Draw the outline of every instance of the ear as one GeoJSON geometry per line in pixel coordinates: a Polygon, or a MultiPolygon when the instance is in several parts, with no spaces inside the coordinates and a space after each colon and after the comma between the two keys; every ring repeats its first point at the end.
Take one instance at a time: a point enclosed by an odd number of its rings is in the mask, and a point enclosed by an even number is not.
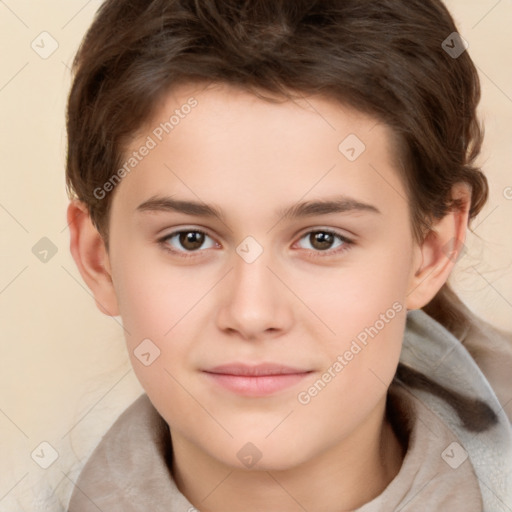
{"type": "Polygon", "coordinates": [[[119,309],[112,279],[110,263],[108,253],[103,239],[91,220],[88,209],[83,203],[74,199],[69,205],[67,211],[67,218],[70,231],[70,251],[83,279],[93,294],[98,309],[103,313],[109,316],[119,316],[119,309]]]}
{"type": "Polygon", "coordinates": [[[447,280],[462,252],[465,248],[464,244],[466,237],[471,199],[471,188],[466,183],[457,183],[452,190],[452,199],[460,203],[460,208],[455,206],[447,215],[434,224],[423,242],[416,247],[415,264],[415,273],[411,278],[406,302],[406,306],[408,310],[420,309],[431,301],[447,280]]]}

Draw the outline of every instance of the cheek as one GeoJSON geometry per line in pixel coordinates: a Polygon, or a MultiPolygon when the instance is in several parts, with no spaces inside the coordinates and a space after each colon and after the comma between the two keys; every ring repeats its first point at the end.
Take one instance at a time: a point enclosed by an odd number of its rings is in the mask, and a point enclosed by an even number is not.
{"type": "Polygon", "coordinates": [[[356,338],[347,342],[337,351],[332,351],[329,365],[325,368],[323,373],[304,385],[296,398],[298,404],[297,419],[302,419],[296,427],[307,437],[313,439],[341,439],[351,433],[357,433],[365,422],[385,399],[389,385],[394,377],[401,349],[401,342],[405,320],[405,309],[378,332],[370,329],[361,331],[367,335],[363,343],[356,338]]]}
{"type": "MultiPolygon", "coordinates": [[[[330,390],[316,402],[320,407],[323,402],[326,408],[337,402],[343,408],[364,407],[372,401],[372,397],[382,396],[394,376],[400,355],[406,319],[407,310],[404,304],[404,286],[397,289],[392,288],[393,283],[382,281],[378,287],[373,279],[369,284],[358,280],[352,275],[345,290],[332,290],[326,296],[323,304],[311,302],[331,332],[315,327],[318,350],[325,354],[325,372],[318,386],[318,391],[322,391],[324,382],[330,390]]],[[[312,389],[312,397],[317,392],[312,389]]]]}
{"type": "Polygon", "coordinates": [[[120,312],[125,330],[125,339],[134,370],[139,380],[150,396],[159,396],[164,388],[169,394],[180,391],[170,374],[174,374],[177,367],[181,373],[186,371],[192,340],[196,338],[198,326],[207,316],[203,307],[209,303],[205,298],[215,279],[207,269],[200,271],[196,269],[172,266],[165,261],[165,256],[144,249],[139,252],[132,250],[129,256],[118,259],[115,269],[116,290],[120,312]]]}
{"type": "MultiPolygon", "coordinates": [[[[380,319],[381,315],[388,313],[387,317],[394,319],[398,310],[405,310],[405,301],[409,286],[409,277],[411,265],[411,252],[405,247],[396,248],[391,242],[388,247],[381,246],[378,251],[355,253],[346,264],[337,268],[317,268],[305,273],[299,278],[294,279],[296,292],[329,329],[322,330],[322,337],[330,340],[327,346],[335,346],[340,350],[344,344],[377,322],[381,325],[380,319]]],[[[397,322],[386,323],[386,333],[391,331],[390,325],[397,322]]]]}
{"type": "Polygon", "coordinates": [[[329,333],[317,337],[319,348],[326,356],[323,372],[304,384],[296,398],[305,422],[303,427],[313,438],[317,436],[332,436],[335,431],[340,435],[355,430],[384,398],[395,374],[401,351],[407,311],[404,305],[408,279],[400,269],[406,269],[405,265],[391,264],[392,259],[388,259],[387,264],[378,269],[352,269],[345,274],[341,273],[329,285],[324,297],[311,302],[335,334],[329,333]],[[306,420],[316,418],[316,422],[306,420]]]}
{"type": "Polygon", "coordinates": [[[132,251],[129,257],[119,259],[115,272],[116,290],[120,310],[130,343],[135,343],[138,337],[146,337],[161,340],[165,339],[177,324],[188,316],[187,312],[193,315],[193,307],[205,292],[209,281],[188,269],[184,270],[179,267],[165,264],[163,256],[158,254],[155,258],[155,251],[142,251],[132,251]]]}
{"type": "MultiPolygon", "coordinates": [[[[318,349],[326,355],[326,369],[332,372],[325,377],[329,390],[316,400],[316,391],[311,389],[320,412],[323,403],[326,408],[337,402],[350,409],[372,401],[372,397],[380,397],[392,380],[396,370],[401,350],[407,312],[405,302],[408,286],[410,266],[410,253],[403,248],[401,253],[383,249],[373,261],[361,261],[344,269],[330,270],[328,274],[311,276],[302,281],[302,288],[297,290],[313,312],[317,313],[324,325],[314,319],[308,324],[317,331],[313,334],[319,345],[318,349]]],[[[317,386],[322,390],[323,381],[317,386]]],[[[307,392],[306,401],[311,398],[307,392]]]]}

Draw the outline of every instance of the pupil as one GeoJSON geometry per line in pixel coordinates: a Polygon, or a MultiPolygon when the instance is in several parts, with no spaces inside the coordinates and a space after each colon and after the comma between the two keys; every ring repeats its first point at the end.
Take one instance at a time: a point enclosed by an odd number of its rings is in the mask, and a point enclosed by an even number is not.
{"type": "Polygon", "coordinates": [[[314,243],[311,244],[318,249],[328,249],[332,245],[334,236],[332,234],[323,232],[318,232],[314,234],[313,235],[314,239],[313,237],[314,243]]]}
{"type": "Polygon", "coordinates": [[[197,232],[186,232],[180,234],[180,242],[183,247],[190,250],[194,250],[200,248],[204,241],[204,234],[197,232]]]}

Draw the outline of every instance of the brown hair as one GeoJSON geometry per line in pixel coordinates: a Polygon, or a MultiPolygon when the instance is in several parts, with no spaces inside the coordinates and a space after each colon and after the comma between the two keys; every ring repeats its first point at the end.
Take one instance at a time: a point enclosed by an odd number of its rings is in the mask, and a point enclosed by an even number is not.
{"type": "MultiPolygon", "coordinates": [[[[480,98],[480,86],[476,69],[467,52],[455,57],[443,49],[443,40],[454,46],[453,34],[457,29],[451,16],[440,0],[120,0],[108,0],[101,6],[73,62],[74,80],[69,96],[67,116],[68,145],[66,182],[70,197],[77,197],[87,205],[92,220],[108,245],[108,222],[112,193],[100,200],[93,192],[105,184],[122,165],[123,152],[127,141],[152,116],[159,101],[178,83],[193,81],[229,83],[261,96],[261,92],[291,97],[292,91],[301,94],[322,94],[373,116],[390,127],[399,142],[399,159],[410,206],[413,232],[419,240],[423,237],[433,219],[440,218],[457,205],[451,202],[451,189],[456,182],[467,182],[472,188],[471,219],[479,212],[487,199],[488,189],[486,178],[474,164],[480,150],[483,135],[475,112],[480,98]]],[[[454,332],[466,320],[461,303],[446,284],[424,310],[454,332]]]]}

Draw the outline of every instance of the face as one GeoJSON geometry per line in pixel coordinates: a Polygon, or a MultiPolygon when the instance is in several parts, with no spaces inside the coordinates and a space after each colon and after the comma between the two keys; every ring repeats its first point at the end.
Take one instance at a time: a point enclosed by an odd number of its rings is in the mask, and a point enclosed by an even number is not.
{"type": "Polygon", "coordinates": [[[272,103],[224,85],[206,88],[181,86],[167,97],[152,120],[131,143],[125,155],[129,169],[114,193],[111,211],[109,264],[132,363],[138,378],[157,409],[170,426],[173,435],[220,462],[240,467],[246,457],[260,457],[259,468],[288,468],[311,459],[349,439],[363,436],[367,425],[382,413],[387,391],[398,362],[404,328],[408,294],[417,256],[405,190],[394,162],[390,131],[373,119],[321,97],[272,103]]]}

